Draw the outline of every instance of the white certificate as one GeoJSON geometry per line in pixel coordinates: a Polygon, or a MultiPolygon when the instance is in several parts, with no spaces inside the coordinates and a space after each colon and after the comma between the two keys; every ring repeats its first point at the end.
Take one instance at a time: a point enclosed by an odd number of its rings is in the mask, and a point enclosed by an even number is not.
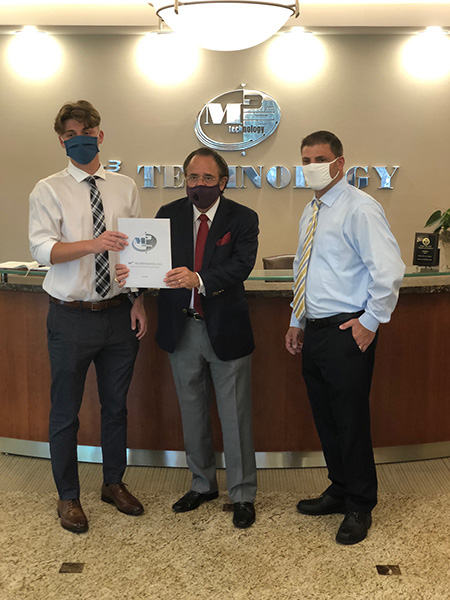
{"type": "Polygon", "coordinates": [[[125,286],[130,287],[167,288],[163,280],[171,268],[171,252],[170,219],[134,218],[118,218],[118,230],[128,236],[128,246],[120,252],[120,262],[130,268],[130,272],[125,286]]]}

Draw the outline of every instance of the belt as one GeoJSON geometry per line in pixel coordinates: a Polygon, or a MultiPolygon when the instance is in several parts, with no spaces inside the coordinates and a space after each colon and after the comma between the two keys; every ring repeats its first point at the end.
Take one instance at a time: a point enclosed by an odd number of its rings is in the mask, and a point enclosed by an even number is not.
{"type": "Polygon", "coordinates": [[[341,313],[328,317],[316,319],[306,319],[306,323],[310,326],[317,329],[334,325],[338,325],[343,323],[353,318],[357,318],[363,314],[365,310],[363,310],[353,313],[341,313]]]}
{"type": "Polygon", "coordinates": [[[201,314],[191,309],[184,311],[187,317],[190,317],[197,321],[200,321],[205,319],[200,315],[201,314]]]}
{"type": "Polygon", "coordinates": [[[50,302],[55,304],[69,307],[75,309],[94,311],[100,311],[108,309],[114,307],[118,306],[128,297],[124,294],[115,297],[107,300],[88,302],[90,301],[64,301],[50,296],[50,302]]]}

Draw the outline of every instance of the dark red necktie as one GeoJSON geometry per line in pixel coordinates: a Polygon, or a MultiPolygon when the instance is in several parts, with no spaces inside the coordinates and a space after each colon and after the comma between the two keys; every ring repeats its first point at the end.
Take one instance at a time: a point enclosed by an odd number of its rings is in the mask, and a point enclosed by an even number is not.
{"type": "MultiPolygon", "coordinates": [[[[209,230],[208,223],[208,217],[204,214],[199,215],[200,224],[197,235],[195,250],[194,271],[197,272],[201,271],[205,244],[209,230]]],[[[194,288],[194,309],[203,317],[203,313],[201,299],[197,288],[194,288]]]]}

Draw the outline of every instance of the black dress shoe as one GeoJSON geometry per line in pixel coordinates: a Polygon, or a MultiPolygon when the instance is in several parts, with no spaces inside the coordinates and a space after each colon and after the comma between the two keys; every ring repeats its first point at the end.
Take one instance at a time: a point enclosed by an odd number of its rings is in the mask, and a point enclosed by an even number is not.
{"type": "Polygon", "coordinates": [[[367,534],[372,522],[371,513],[359,512],[348,512],[345,516],[336,536],[336,541],[341,544],[348,545],[352,545],[358,543],[366,538],[367,534]]]}
{"type": "Polygon", "coordinates": [[[177,513],[187,512],[198,508],[202,503],[213,500],[218,498],[218,491],[213,492],[204,494],[191,490],[176,502],[173,504],[172,509],[177,513]]]}
{"type": "Polygon", "coordinates": [[[307,500],[301,500],[297,505],[298,512],[309,515],[315,515],[342,514],[346,514],[346,509],[345,502],[334,498],[325,492],[318,498],[307,500]]]}
{"type": "Polygon", "coordinates": [[[234,509],[233,524],[238,528],[247,528],[251,526],[255,521],[255,513],[254,504],[249,502],[238,502],[234,504],[234,509]]]}

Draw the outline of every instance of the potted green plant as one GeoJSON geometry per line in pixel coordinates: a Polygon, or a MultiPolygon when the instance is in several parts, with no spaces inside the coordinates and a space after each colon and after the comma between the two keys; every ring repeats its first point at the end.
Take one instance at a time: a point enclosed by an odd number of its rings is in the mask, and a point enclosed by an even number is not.
{"type": "Polygon", "coordinates": [[[438,210],[431,214],[424,227],[426,227],[437,225],[433,232],[439,234],[439,245],[441,252],[440,264],[446,266],[450,266],[450,208],[444,211],[438,210]]]}

